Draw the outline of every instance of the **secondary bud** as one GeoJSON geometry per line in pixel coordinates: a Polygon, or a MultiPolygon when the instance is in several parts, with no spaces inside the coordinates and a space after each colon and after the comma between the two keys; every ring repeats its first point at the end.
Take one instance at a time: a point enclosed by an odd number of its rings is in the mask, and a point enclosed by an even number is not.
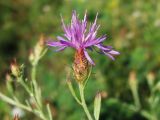
{"type": "Polygon", "coordinates": [[[31,50],[29,54],[29,60],[32,64],[35,58],[35,56],[32,50],[31,50]]]}
{"type": "Polygon", "coordinates": [[[81,83],[83,83],[86,79],[88,77],[89,71],[89,67],[90,67],[89,63],[84,54],[84,53],[83,49],[79,49],[81,50],[77,50],[75,54],[74,64],[73,65],[74,75],[77,81],[81,83]]]}
{"type": "Polygon", "coordinates": [[[19,67],[16,62],[16,60],[14,60],[11,64],[10,66],[12,74],[17,77],[18,75],[19,77],[20,72],[19,67]]]}
{"type": "Polygon", "coordinates": [[[137,83],[136,72],[135,71],[131,71],[129,75],[129,84],[132,89],[137,89],[137,83]]]}
{"type": "Polygon", "coordinates": [[[147,77],[147,80],[150,87],[153,87],[155,80],[155,74],[153,72],[149,72],[146,77],[147,77]]]}
{"type": "Polygon", "coordinates": [[[44,37],[45,36],[41,35],[40,39],[36,45],[34,49],[34,53],[36,57],[37,55],[39,57],[44,49],[45,44],[44,37]]]}

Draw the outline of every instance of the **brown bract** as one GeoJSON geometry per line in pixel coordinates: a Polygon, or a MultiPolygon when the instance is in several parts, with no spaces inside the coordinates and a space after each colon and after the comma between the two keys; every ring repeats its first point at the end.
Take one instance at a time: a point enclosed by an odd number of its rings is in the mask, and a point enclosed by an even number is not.
{"type": "Polygon", "coordinates": [[[90,67],[89,63],[84,54],[84,51],[81,49],[80,49],[76,51],[74,61],[73,67],[74,73],[75,79],[76,77],[77,82],[83,83],[87,77],[89,73],[89,65],[90,67]]]}

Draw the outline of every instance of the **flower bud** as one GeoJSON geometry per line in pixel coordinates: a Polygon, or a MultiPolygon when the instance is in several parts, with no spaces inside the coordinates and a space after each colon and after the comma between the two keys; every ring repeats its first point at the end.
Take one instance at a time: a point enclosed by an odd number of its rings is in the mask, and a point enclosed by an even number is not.
{"type": "Polygon", "coordinates": [[[29,60],[32,64],[34,62],[35,56],[33,52],[34,51],[30,51],[29,56],[29,60]]]}
{"type": "Polygon", "coordinates": [[[45,41],[44,42],[44,37],[45,36],[41,35],[40,39],[36,45],[34,49],[34,53],[36,57],[39,57],[44,49],[45,41]]]}
{"type": "Polygon", "coordinates": [[[135,71],[131,71],[129,75],[129,84],[132,90],[136,90],[137,88],[137,83],[136,72],[135,71]]]}
{"type": "Polygon", "coordinates": [[[11,64],[10,66],[12,74],[17,77],[19,76],[20,72],[19,67],[16,62],[16,60],[14,60],[11,64]]]}
{"type": "Polygon", "coordinates": [[[90,66],[88,60],[86,58],[82,49],[78,50],[77,50],[75,54],[75,57],[73,67],[75,79],[78,81],[76,82],[83,83],[85,81],[88,76],[89,72],[89,68],[90,66]]]}
{"type": "Polygon", "coordinates": [[[155,80],[155,74],[153,72],[149,72],[146,77],[147,77],[147,80],[150,87],[153,87],[155,80]]]}

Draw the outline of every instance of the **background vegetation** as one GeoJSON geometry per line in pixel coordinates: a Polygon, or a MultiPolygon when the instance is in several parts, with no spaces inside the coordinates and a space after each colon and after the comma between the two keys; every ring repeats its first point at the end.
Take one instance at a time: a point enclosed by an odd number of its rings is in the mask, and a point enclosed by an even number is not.
{"type": "MultiPolygon", "coordinates": [[[[98,35],[107,34],[108,38],[105,42],[105,44],[114,46],[115,50],[120,51],[121,55],[117,57],[116,61],[112,61],[105,56],[94,53],[90,53],[95,61],[96,65],[94,68],[91,79],[90,79],[85,93],[87,102],[91,109],[93,108],[92,104],[96,91],[102,91],[102,106],[100,118],[102,120],[147,120],[147,119],[141,110],[147,110],[155,118],[160,118],[160,111],[157,105],[160,104],[160,86],[157,91],[153,92],[148,83],[159,85],[160,75],[160,2],[156,0],[78,0],[1,0],[0,3],[0,78],[0,91],[7,94],[5,83],[5,75],[9,70],[10,63],[13,58],[17,58],[18,63],[24,63],[26,67],[25,75],[28,76],[29,67],[28,56],[30,49],[34,47],[35,43],[38,41],[41,34],[45,34],[45,36],[49,36],[56,39],[56,36],[62,34],[60,15],[61,13],[66,23],[70,21],[72,10],[77,10],[81,19],[83,16],[86,9],[88,12],[88,20],[92,23],[97,12],[99,13],[98,22],[101,26],[98,35]],[[137,111],[131,110],[123,104],[134,104],[134,98],[132,95],[134,87],[138,90],[141,106],[137,111]],[[153,105],[152,99],[156,98],[157,102],[156,105],[153,105]],[[133,81],[138,83],[135,85],[133,81]]],[[[53,117],[57,120],[81,120],[85,119],[85,115],[82,110],[77,104],[70,94],[66,84],[66,75],[67,67],[71,67],[73,60],[74,51],[72,49],[68,49],[60,53],[55,52],[49,48],[48,52],[41,61],[38,68],[38,81],[42,89],[42,92],[44,103],[49,102],[52,106],[52,111],[53,117]]],[[[12,113],[14,107],[7,104],[0,100],[0,120],[8,120],[13,118],[12,113]]],[[[25,112],[24,116],[20,119],[27,120],[32,119],[37,120],[33,114],[25,112]]],[[[20,90],[23,92],[18,86],[15,86],[15,93],[20,90]]],[[[20,98],[25,100],[25,95],[20,98]]]]}

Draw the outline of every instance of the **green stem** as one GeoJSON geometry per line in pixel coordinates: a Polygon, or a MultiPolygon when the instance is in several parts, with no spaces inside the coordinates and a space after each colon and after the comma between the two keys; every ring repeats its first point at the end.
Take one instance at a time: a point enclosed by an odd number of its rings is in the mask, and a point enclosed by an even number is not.
{"type": "Polygon", "coordinates": [[[150,120],[158,120],[158,119],[147,111],[143,110],[140,111],[141,115],[150,120]]]}
{"type": "Polygon", "coordinates": [[[42,120],[46,120],[44,114],[43,114],[36,110],[34,110],[28,106],[24,105],[23,104],[13,100],[10,98],[1,93],[0,94],[0,99],[1,99],[6,102],[10,104],[18,107],[22,109],[26,110],[35,114],[39,116],[42,120]]]}
{"type": "Polygon", "coordinates": [[[85,81],[84,86],[85,87],[90,77],[92,70],[92,65],[89,70],[89,73],[85,81]]]}
{"type": "Polygon", "coordinates": [[[140,109],[141,105],[139,98],[139,97],[137,89],[134,89],[133,92],[134,101],[137,108],[140,109]]]}
{"type": "Polygon", "coordinates": [[[46,105],[47,109],[49,118],[49,120],[52,120],[52,115],[49,104],[46,105]]]}
{"type": "Polygon", "coordinates": [[[39,91],[38,86],[36,80],[36,65],[37,64],[33,65],[31,72],[31,78],[33,82],[33,91],[35,100],[37,104],[37,106],[40,110],[42,107],[41,102],[40,98],[41,98],[39,94],[39,91]]]}
{"type": "Polygon", "coordinates": [[[32,109],[27,106],[24,105],[15,101],[1,93],[0,94],[0,98],[4,101],[8,103],[18,107],[26,110],[30,112],[32,112],[32,109]]]}
{"type": "Polygon", "coordinates": [[[36,81],[36,65],[33,65],[31,73],[31,77],[33,81],[36,81]]]}
{"type": "Polygon", "coordinates": [[[44,114],[42,108],[41,100],[42,102],[41,97],[40,89],[38,87],[36,80],[36,68],[37,64],[36,64],[32,66],[31,74],[31,78],[33,83],[33,95],[35,96],[33,96],[35,100],[37,108],[38,109],[40,113],[40,117],[44,120],[48,120],[47,119],[44,114]]]}
{"type": "Polygon", "coordinates": [[[29,95],[32,96],[31,93],[32,95],[32,93],[29,87],[27,86],[22,78],[22,76],[17,78],[19,82],[24,88],[29,95]]]}
{"type": "Polygon", "coordinates": [[[83,84],[79,84],[79,89],[80,93],[81,101],[82,106],[87,116],[88,120],[93,120],[89,111],[86,104],[84,96],[84,88],[83,84]]]}
{"type": "Polygon", "coordinates": [[[71,82],[70,80],[67,80],[67,84],[72,95],[77,102],[78,103],[81,105],[82,105],[80,100],[78,98],[75,92],[71,82]]]}

